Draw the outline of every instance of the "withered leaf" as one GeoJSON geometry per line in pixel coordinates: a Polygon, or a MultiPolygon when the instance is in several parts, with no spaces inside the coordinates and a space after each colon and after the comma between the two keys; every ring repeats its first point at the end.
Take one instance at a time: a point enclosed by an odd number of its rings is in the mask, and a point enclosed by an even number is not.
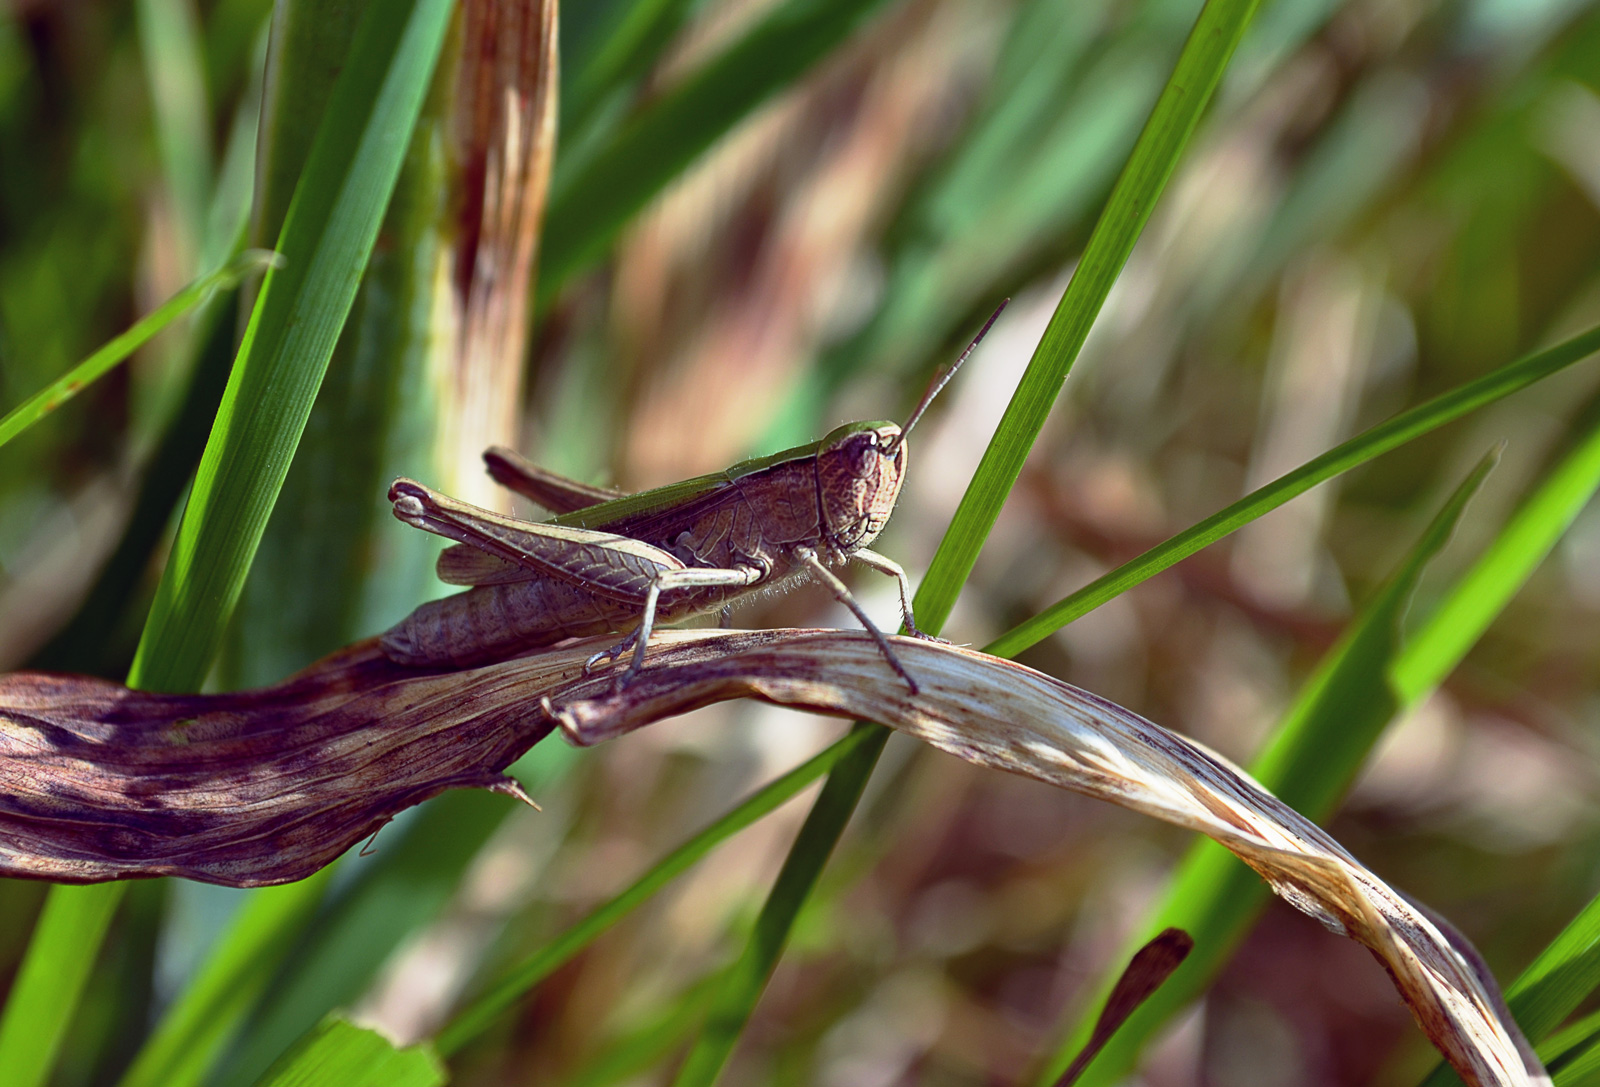
{"type": "Polygon", "coordinates": [[[608,675],[583,674],[594,640],[453,673],[406,671],[364,642],[273,688],[227,695],[179,696],[136,692],[102,681],[24,673],[0,678],[0,866],[6,873],[78,882],[164,873],[244,886],[293,880],[328,862],[401,809],[453,786],[509,787],[499,772],[558,723],[571,741],[590,745],[698,706],[738,697],[883,722],[975,764],[1014,772],[1106,800],[1209,835],[1250,864],[1291,904],[1369,948],[1390,973],[1420,1024],[1468,1084],[1516,1087],[1550,1082],[1465,939],[1393,891],[1326,834],[1223,759],[1100,697],[1011,662],[950,645],[897,637],[894,650],[920,684],[917,696],[888,668],[871,637],[858,631],[667,631],[652,642],[647,669],[620,691],[608,675]]]}

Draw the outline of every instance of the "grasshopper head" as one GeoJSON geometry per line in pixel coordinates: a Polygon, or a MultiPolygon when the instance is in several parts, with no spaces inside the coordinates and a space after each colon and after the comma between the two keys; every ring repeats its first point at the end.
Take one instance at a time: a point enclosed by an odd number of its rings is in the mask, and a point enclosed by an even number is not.
{"type": "Polygon", "coordinates": [[[870,544],[884,527],[897,499],[905,469],[905,439],[932,401],[970,355],[1006,306],[1003,301],[954,364],[936,374],[904,425],[886,421],[851,423],[832,431],[818,445],[816,468],[824,541],[840,553],[849,554],[870,544]]]}
{"type": "Polygon", "coordinates": [[[848,424],[830,433],[820,442],[816,468],[825,541],[840,552],[849,553],[868,545],[881,532],[895,504],[904,475],[906,450],[898,423],[879,421],[848,424]]]}

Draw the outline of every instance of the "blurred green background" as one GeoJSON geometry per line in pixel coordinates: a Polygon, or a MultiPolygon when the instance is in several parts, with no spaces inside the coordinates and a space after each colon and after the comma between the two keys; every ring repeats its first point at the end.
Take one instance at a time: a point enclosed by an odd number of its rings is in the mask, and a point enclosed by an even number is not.
{"type": "MultiPolygon", "coordinates": [[[[912,441],[909,483],[878,549],[923,572],[1199,13],[1197,0],[592,0],[561,12],[559,138],[523,346],[477,402],[460,391],[471,308],[450,293],[473,246],[473,163],[454,152],[464,28],[450,29],[352,311],[208,682],[215,688],[267,684],[447,591],[430,573],[437,545],[388,517],[384,489],[400,473],[488,502],[471,447],[505,439],[559,472],[635,490],[817,437],[844,420],[900,416],[1003,296],[1013,304],[912,441]]],[[[943,634],[980,646],[1097,576],[1385,417],[1600,322],[1600,6],[1580,0],[1264,0],[1111,295],[943,634]]],[[[449,794],[407,815],[297,898],[206,1033],[176,1043],[187,1061],[129,1066],[260,896],[168,880],[132,885],[117,911],[48,1083],[70,1086],[144,1081],[246,1087],[333,1007],[405,1041],[431,1037],[461,1003],[741,798],[841,735],[840,722],[725,704],[589,752],[536,748],[518,768],[544,813],[486,794],[449,794]]],[[[1164,891],[1189,837],[1105,805],[971,767],[894,739],[722,1078],[735,1084],[1007,1084],[1033,1081],[1164,891]]],[[[363,2],[8,0],[0,9],[0,412],[10,409],[243,243],[272,246],[363,2]]],[[[1319,488],[1060,630],[1021,657],[1249,765],[1309,675],[1485,451],[1504,439],[1502,460],[1417,588],[1412,613],[1426,617],[1600,420],[1594,364],[1577,366],[1319,488]]],[[[1438,691],[1388,727],[1328,827],[1378,874],[1455,921],[1508,981],[1600,890],[1596,815],[1600,658],[1600,507],[1578,501],[1571,526],[1438,691]]],[[[0,453],[0,664],[126,676],[255,291],[251,283],[215,298],[0,453]]],[[[806,811],[795,801],[720,848],[449,1056],[453,1083],[595,1085],[670,1082],[806,811]]],[[[1150,1084],[1414,1084],[1436,1060],[1377,963],[1278,902],[1261,915],[1208,988],[1145,1047],[1139,1074],[1150,1084]]],[[[0,978],[16,973],[47,888],[0,880],[0,978]]],[[[739,625],[854,625],[822,592],[805,589],[742,607],[739,625]]],[[[871,611],[893,625],[894,589],[870,574],[853,582],[871,611]]]]}

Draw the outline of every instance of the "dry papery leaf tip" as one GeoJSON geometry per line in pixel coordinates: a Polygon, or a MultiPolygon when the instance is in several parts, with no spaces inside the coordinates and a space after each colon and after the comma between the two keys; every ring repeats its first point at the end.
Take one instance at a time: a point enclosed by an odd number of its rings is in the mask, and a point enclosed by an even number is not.
{"type": "Polygon", "coordinates": [[[346,648],[272,688],[212,696],[138,692],[104,680],[26,673],[0,676],[0,872],[72,883],[168,874],[239,887],[301,879],[367,837],[400,811],[451,787],[486,787],[520,795],[503,769],[557,727],[573,743],[589,746],[708,703],[743,697],[842,717],[880,721],[970,762],[1085,793],[1211,836],[1254,868],[1287,902],[1370,949],[1391,975],[1422,1028],[1469,1085],[1549,1084],[1550,1080],[1508,1014],[1494,981],[1464,938],[1387,886],[1326,834],[1222,758],[1107,700],[1015,663],[964,648],[910,638],[892,638],[895,655],[919,682],[916,695],[888,666],[870,635],[860,632],[790,629],[770,631],[670,631],[653,639],[644,671],[619,690],[608,673],[584,674],[584,663],[608,638],[592,639],[464,670],[418,670],[394,664],[370,641],[346,648]]]}

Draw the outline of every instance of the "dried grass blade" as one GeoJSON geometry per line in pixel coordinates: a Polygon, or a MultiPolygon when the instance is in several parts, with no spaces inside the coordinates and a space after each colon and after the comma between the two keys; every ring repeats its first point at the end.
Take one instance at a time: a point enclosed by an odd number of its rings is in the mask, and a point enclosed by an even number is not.
{"type": "Polygon", "coordinates": [[[453,310],[459,322],[439,445],[447,489],[477,504],[494,506],[505,498],[484,475],[479,455],[486,444],[518,444],[523,364],[530,318],[531,290],[556,144],[558,73],[557,0],[466,0],[461,9],[461,61],[456,77],[453,150],[457,173],[458,229],[451,273],[453,310]]]}
{"type": "Polygon", "coordinates": [[[209,696],[155,694],[95,680],[22,673],[0,679],[0,861],[6,873],[82,881],[169,873],[247,886],[301,878],[406,807],[451,786],[503,787],[500,771],[557,723],[574,743],[593,744],[702,705],[743,696],[839,716],[879,720],[977,765],[1017,773],[1105,800],[1208,835],[1238,855],[1291,904],[1369,948],[1387,968],[1422,1027],[1468,1084],[1525,1087],[1549,1082],[1468,943],[1382,882],[1329,836],[1223,759],[1092,693],[981,652],[909,638],[896,638],[896,653],[920,682],[917,696],[887,668],[873,639],[859,632],[789,630],[764,632],[687,631],[663,633],[650,649],[650,666],[621,692],[610,692],[611,676],[583,674],[595,640],[456,673],[417,673],[390,663],[368,642],[338,654],[274,689],[209,696]]]}

